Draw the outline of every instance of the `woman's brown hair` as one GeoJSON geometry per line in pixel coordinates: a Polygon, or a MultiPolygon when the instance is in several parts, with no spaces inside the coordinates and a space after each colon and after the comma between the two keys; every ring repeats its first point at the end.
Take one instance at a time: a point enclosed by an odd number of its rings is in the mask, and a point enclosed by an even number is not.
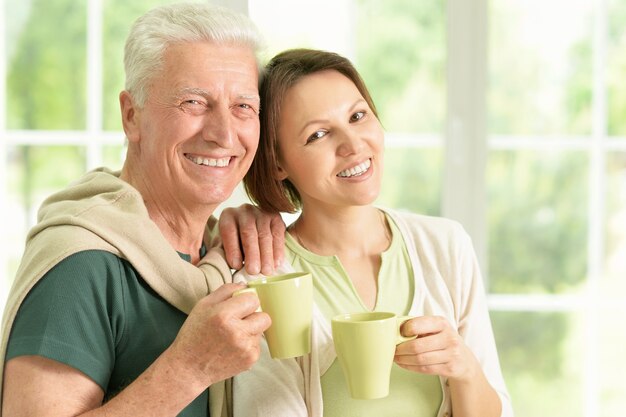
{"type": "Polygon", "coordinates": [[[273,58],[265,67],[260,86],[261,105],[260,122],[261,126],[259,147],[250,169],[244,178],[244,187],[249,197],[264,211],[293,213],[301,209],[301,199],[297,190],[288,179],[278,180],[278,132],[282,103],[288,90],[305,76],[327,70],[336,70],[352,81],[368,104],[373,113],[377,116],[377,112],[368,90],[358,72],[348,59],[338,54],[326,51],[309,49],[292,49],[280,53],[273,58]]]}

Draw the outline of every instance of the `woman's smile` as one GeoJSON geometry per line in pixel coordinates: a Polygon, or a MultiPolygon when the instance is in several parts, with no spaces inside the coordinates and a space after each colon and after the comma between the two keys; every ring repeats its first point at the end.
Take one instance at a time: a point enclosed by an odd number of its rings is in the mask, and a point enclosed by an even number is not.
{"type": "Polygon", "coordinates": [[[347,178],[353,177],[360,176],[367,172],[371,166],[371,159],[368,158],[367,160],[351,168],[346,169],[342,171],[337,174],[338,177],[347,178]]]}

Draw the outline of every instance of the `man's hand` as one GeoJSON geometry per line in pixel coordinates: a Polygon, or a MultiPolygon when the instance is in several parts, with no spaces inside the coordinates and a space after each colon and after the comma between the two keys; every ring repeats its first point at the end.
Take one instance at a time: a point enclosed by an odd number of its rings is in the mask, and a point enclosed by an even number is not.
{"type": "Polygon", "coordinates": [[[260,344],[262,333],[272,324],[268,314],[256,311],[259,306],[258,297],[254,294],[246,293],[232,298],[233,292],[244,287],[239,284],[225,284],[198,302],[183,325],[168,352],[181,367],[190,371],[190,379],[194,380],[204,387],[250,369],[260,356],[260,344]]]}
{"type": "Polygon", "coordinates": [[[284,236],[286,227],[279,213],[267,213],[250,204],[244,204],[236,208],[228,208],[221,212],[219,223],[219,229],[223,244],[227,262],[234,269],[241,269],[244,265],[247,272],[252,275],[260,273],[271,275],[276,267],[282,263],[284,254],[284,236]]]}
{"type": "Polygon", "coordinates": [[[2,414],[6,417],[25,416],[55,417],[78,416],[91,417],[144,416],[157,417],[177,415],[192,401],[211,384],[230,377],[251,368],[260,355],[261,334],[272,323],[267,313],[255,312],[260,303],[254,294],[243,294],[231,299],[232,292],[244,286],[237,284],[226,284],[198,302],[185,322],[171,346],[139,377],[109,401],[103,404],[104,391],[97,383],[78,370],[62,363],[39,356],[17,356],[6,363],[3,388],[2,414]]]}

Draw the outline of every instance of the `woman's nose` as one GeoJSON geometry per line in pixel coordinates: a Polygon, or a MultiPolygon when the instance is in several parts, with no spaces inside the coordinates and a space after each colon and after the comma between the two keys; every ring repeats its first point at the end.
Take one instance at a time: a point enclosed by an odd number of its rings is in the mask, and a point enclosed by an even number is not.
{"type": "Polygon", "coordinates": [[[340,141],[338,149],[338,153],[343,156],[347,155],[356,154],[362,150],[365,145],[363,138],[356,132],[348,130],[340,132],[340,141]]]}

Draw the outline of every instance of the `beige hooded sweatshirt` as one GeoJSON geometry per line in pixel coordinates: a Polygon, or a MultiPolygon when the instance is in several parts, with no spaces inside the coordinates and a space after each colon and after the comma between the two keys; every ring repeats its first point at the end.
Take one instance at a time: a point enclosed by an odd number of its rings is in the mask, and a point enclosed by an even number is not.
{"type": "MultiPolygon", "coordinates": [[[[210,234],[217,219],[210,217],[203,239],[208,251],[196,266],[183,260],[165,238],[149,216],[140,193],[129,184],[119,179],[120,172],[114,172],[101,168],[90,172],[67,188],[49,197],[42,205],[38,214],[38,223],[28,233],[24,254],[6,304],[2,322],[0,376],[2,380],[7,343],[16,314],[21,304],[34,285],[53,267],[66,257],[84,250],[104,250],[130,262],[149,286],[174,307],[187,314],[200,299],[226,282],[232,282],[231,272],[225,261],[219,238],[210,234]]],[[[231,381],[227,380],[209,386],[210,415],[225,417],[232,414],[231,399],[231,381]]]]}

